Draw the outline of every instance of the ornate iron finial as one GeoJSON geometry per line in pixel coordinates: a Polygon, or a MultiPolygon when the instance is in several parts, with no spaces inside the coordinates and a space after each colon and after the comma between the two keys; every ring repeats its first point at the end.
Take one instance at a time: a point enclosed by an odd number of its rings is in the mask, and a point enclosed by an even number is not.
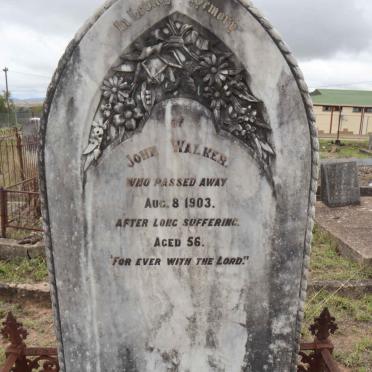
{"type": "Polygon", "coordinates": [[[23,328],[23,324],[18,322],[11,312],[9,312],[6,319],[2,324],[3,324],[3,328],[1,329],[1,333],[2,335],[5,339],[10,341],[13,346],[18,346],[23,344],[26,339],[28,335],[28,334],[27,330],[23,328]]]}
{"type": "Polygon", "coordinates": [[[319,340],[327,340],[331,333],[333,335],[338,328],[337,324],[335,322],[335,318],[331,316],[330,312],[329,312],[328,308],[325,308],[319,317],[314,319],[314,324],[309,327],[310,332],[319,340]]]}

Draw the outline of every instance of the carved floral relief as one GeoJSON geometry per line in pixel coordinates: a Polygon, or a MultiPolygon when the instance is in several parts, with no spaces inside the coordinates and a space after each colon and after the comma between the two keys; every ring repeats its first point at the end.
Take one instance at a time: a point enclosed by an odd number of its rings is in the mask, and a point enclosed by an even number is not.
{"type": "Polygon", "coordinates": [[[271,140],[271,129],[265,114],[264,104],[253,95],[248,84],[249,76],[241,64],[222,42],[201,27],[190,22],[184,22],[185,17],[176,14],[167,18],[136,41],[122,57],[122,63],[111,70],[101,87],[102,95],[99,109],[92,125],[88,145],[83,154],[85,171],[97,161],[108,146],[127,140],[142,129],[156,104],[167,99],[181,97],[191,98],[200,102],[213,113],[217,132],[228,133],[245,145],[267,176],[271,177],[271,162],[276,155],[271,140]]]}

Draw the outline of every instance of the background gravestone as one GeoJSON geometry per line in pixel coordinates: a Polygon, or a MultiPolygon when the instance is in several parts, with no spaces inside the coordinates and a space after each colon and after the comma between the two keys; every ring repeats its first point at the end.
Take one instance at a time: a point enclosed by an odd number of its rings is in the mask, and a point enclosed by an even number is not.
{"type": "Polygon", "coordinates": [[[38,118],[31,118],[23,125],[22,130],[22,134],[24,138],[28,138],[32,139],[33,138],[37,138],[39,129],[40,127],[40,119],[38,118]]]}
{"type": "Polygon", "coordinates": [[[338,207],[357,204],[360,204],[360,191],[358,175],[358,168],[355,161],[335,160],[331,160],[322,162],[321,169],[321,199],[328,207],[338,207]]]}
{"type": "Polygon", "coordinates": [[[73,40],[61,61],[48,94],[42,127],[41,180],[50,272],[62,370],[69,371],[270,371],[295,371],[306,290],[317,176],[318,146],[310,96],[298,67],[278,35],[252,5],[239,1],[161,0],[155,1],[113,0],[108,2],[73,40]]]}

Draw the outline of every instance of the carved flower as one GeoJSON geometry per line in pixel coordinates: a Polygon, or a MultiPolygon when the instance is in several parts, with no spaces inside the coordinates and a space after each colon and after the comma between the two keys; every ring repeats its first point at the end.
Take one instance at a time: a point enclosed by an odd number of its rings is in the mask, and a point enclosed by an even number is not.
{"type": "Polygon", "coordinates": [[[211,86],[206,86],[204,89],[204,96],[210,99],[210,106],[213,110],[215,114],[216,117],[219,117],[221,108],[227,107],[227,105],[231,97],[232,93],[228,84],[223,85],[222,87],[215,84],[211,86]]]}
{"type": "Polygon", "coordinates": [[[227,57],[225,56],[218,57],[214,54],[211,54],[204,57],[202,57],[202,61],[200,63],[199,70],[203,76],[203,81],[209,85],[216,84],[221,86],[227,81],[229,76],[236,75],[239,71],[232,69],[229,63],[225,62],[227,57]]]}
{"type": "Polygon", "coordinates": [[[107,123],[102,121],[102,119],[101,119],[97,121],[93,121],[92,126],[91,132],[89,140],[89,144],[85,150],[84,151],[84,155],[87,155],[92,153],[94,154],[94,158],[97,159],[100,153],[100,146],[102,142],[105,132],[107,128],[107,123]]]}
{"type": "Polygon", "coordinates": [[[82,154],[86,156],[86,159],[84,169],[87,170],[92,163],[98,159],[101,154],[101,146],[105,133],[107,129],[107,122],[103,122],[101,118],[98,121],[93,121],[92,126],[91,132],[89,140],[89,144],[82,154]]]}
{"type": "Polygon", "coordinates": [[[251,104],[247,107],[240,107],[238,112],[233,105],[230,105],[227,111],[228,117],[225,118],[224,123],[228,128],[228,130],[238,136],[244,136],[248,134],[253,134],[257,131],[255,126],[257,119],[257,111],[251,104]]]}
{"type": "Polygon", "coordinates": [[[250,105],[242,111],[247,111],[242,113],[245,114],[244,119],[246,123],[254,124],[256,122],[257,118],[257,110],[253,108],[252,109],[252,105],[250,105]]]}
{"type": "Polygon", "coordinates": [[[111,115],[112,105],[110,104],[102,104],[101,106],[101,110],[103,114],[103,115],[105,118],[109,118],[111,115]]]}
{"type": "Polygon", "coordinates": [[[129,100],[125,103],[119,103],[115,105],[114,110],[117,113],[114,117],[114,125],[117,127],[125,127],[125,129],[132,131],[136,129],[138,122],[143,116],[142,112],[135,104],[134,100],[129,100]]]}
{"type": "Polygon", "coordinates": [[[107,99],[110,104],[118,102],[125,102],[130,96],[130,84],[121,77],[115,76],[104,81],[102,89],[103,91],[103,96],[107,99]]]}
{"type": "Polygon", "coordinates": [[[92,125],[92,127],[91,138],[93,142],[97,141],[101,142],[103,138],[104,132],[105,131],[107,127],[105,123],[101,120],[97,121],[94,121],[92,125]]]}

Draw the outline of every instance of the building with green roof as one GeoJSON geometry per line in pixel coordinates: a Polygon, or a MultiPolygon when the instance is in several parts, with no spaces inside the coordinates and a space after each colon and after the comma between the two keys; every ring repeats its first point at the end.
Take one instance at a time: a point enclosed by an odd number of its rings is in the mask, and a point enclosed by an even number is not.
{"type": "Polygon", "coordinates": [[[319,134],[336,134],[339,130],[341,135],[366,135],[372,132],[372,91],[332,89],[318,89],[311,93],[312,100],[313,100],[319,134]]]}

